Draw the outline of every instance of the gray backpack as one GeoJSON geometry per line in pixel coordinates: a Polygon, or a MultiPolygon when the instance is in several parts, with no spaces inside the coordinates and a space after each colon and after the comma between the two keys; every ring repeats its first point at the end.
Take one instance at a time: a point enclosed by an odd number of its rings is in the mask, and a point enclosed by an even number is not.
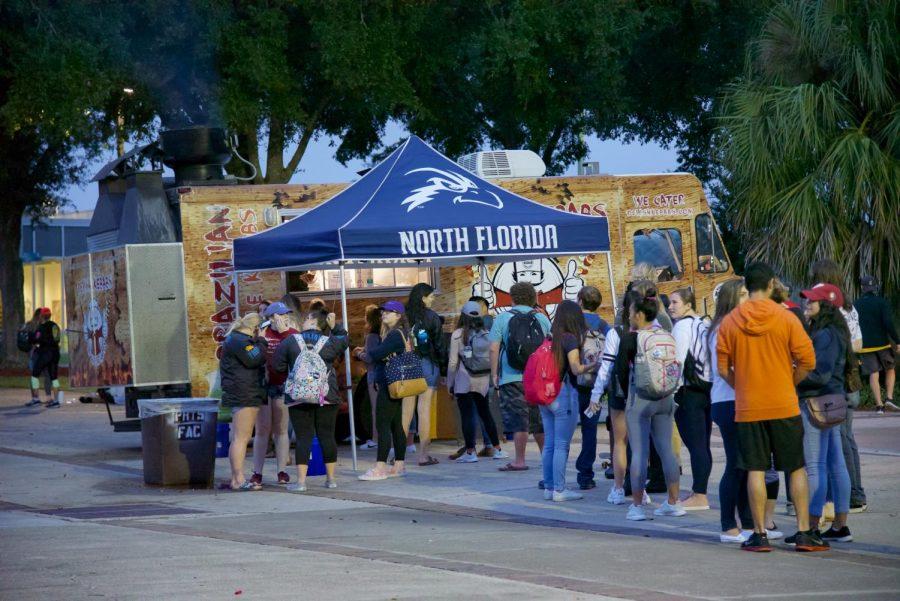
{"type": "Polygon", "coordinates": [[[682,368],[676,356],[675,339],[670,333],[659,327],[655,327],[649,330],[638,330],[637,335],[637,348],[633,368],[634,385],[637,395],[643,398],[651,400],[661,400],[671,395],[678,389],[682,368]]]}
{"type": "Polygon", "coordinates": [[[460,352],[460,358],[467,372],[471,375],[482,375],[490,373],[490,343],[487,330],[481,330],[477,331],[470,331],[467,344],[461,347],[460,352]]]}

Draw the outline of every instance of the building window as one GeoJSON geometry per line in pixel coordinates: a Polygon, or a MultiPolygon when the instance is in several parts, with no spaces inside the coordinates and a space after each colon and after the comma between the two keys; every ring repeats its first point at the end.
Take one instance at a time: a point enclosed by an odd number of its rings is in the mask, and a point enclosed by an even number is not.
{"type": "MultiPolygon", "coordinates": [[[[345,284],[348,291],[359,290],[380,290],[412,287],[417,283],[432,283],[431,268],[389,268],[345,269],[345,284]]],[[[335,291],[339,291],[341,287],[339,270],[323,270],[290,272],[286,274],[288,292],[312,292],[323,293],[335,291]]]]}
{"type": "Polygon", "coordinates": [[[710,214],[701,214],[696,217],[695,222],[698,263],[698,272],[703,273],[717,273],[726,272],[729,268],[729,263],[717,228],[710,214]]]}
{"type": "Polygon", "coordinates": [[[648,229],[639,230],[634,233],[634,257],[635,265],[648,264],[655,272],[657,282],[663,282],[681,279],[684,272],[682,258],[682,239],[680,231],[674,228],[648,229]]]}

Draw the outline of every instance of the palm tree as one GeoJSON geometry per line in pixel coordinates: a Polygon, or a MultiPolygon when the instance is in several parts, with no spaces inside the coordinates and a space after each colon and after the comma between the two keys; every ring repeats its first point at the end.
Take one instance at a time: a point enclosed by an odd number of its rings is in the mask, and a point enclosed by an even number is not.
{"type": "Polygon", "coordinates": [[[731,199],[727,209],[750,259],[767,260],[792,281],[807,284],[809,263],[820,258],[833,258],[844,268],[846,289],[855,296],[860,275],[876,275],[892,298],[900,299],[900,255],[895,248],[900,242],[900,84],[900,33],[898,29],[898,0],[789,0],[776,5],[767,18],[759,38],[749,46],[745,75],[726,89],[720,117],[723,161],[731,199]]]}

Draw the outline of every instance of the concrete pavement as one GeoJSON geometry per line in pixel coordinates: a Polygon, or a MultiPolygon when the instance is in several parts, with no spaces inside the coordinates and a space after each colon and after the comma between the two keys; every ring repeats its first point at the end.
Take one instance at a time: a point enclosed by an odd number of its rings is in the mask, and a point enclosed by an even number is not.
{"type": "MultiPolygon", "coordinates": [[[[624,508],[606,505],[607,480],[580,501],[557,505],[544,501],[536,485],[540,475],[536,446],[529,445],[529,472],[500,474],[496,460],[461,466],[444,460],[455,444],[439,444],[434,452],[443,463],[422,469],[413,464],[407,478],[374,483],[358,482],[350,468],[349,449],[341,449],[339,490],[325,490],[321,478],[310,479],[310,492],[294,495],[272,485],[257,494],[146,487],[141,476],[140,433],[112,433],[103,406],[74,404],[55,410],[27,410],[23,391],[0,391],[0,599],[139,599],[222,598],[493,599],[513,594],[516,599],[900,599],[900,436],[900,417],[858,414],[855,424],[871,511],[849,518],[856,542],[836,546],[830,553],[805,555],[780,547],[770,555],[749,554],[718,542],[718,510],[640,523],[626,522],[624,508]]],[[[722,467],[721,443],[714,439],[713,493],[722,467]]],[[[781,502],[776,520],[786,532],[792,531],[781,502]]],[[[360,453],[363,469],[374,460],[374,451],[360,453]]],[[[217,477],[226,477],[228,461],[218,460],[217,477]]],[[[690,484],[689,463],[684,453],[684,487],[690,484]]],[[[268,461],[266,479],[274,477],[273,459],[268,461]]],[[[600,452],[606,451],[605,432],[601,429],[600,452]]],[[[576,436],[573,459],[580,447],[576,436]]]]}

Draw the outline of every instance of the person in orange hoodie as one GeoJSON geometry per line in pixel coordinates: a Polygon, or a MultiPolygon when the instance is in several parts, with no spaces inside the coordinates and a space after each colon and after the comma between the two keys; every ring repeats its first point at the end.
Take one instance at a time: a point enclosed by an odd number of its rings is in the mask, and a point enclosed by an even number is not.
{"type": "Polygon", "coordinates": [[[791,494],[797,509],[797,551],[820,551],[828,548],[815,529],[810,529],[808,509],[808,484],[803,452],[803,429],[796,386],[817,363],[812,342],[796,316],[771,299],[775,284],[775,275],[771,267],[763,263],[754,263],[745,270],[745,283],[750,299],[736,308],[720,324],[717,346],[717,366],[719,373],[735,390],[735,416],[738,438],[738,467],[748,472],[748,494],[754,522],[754,534],[741,546],[745,551],[766,552],[771,550],[766,532],[765,509],[766,497],[765,472],[770,467],[773,455],[776,469],[790,475],[791,494]]]}

